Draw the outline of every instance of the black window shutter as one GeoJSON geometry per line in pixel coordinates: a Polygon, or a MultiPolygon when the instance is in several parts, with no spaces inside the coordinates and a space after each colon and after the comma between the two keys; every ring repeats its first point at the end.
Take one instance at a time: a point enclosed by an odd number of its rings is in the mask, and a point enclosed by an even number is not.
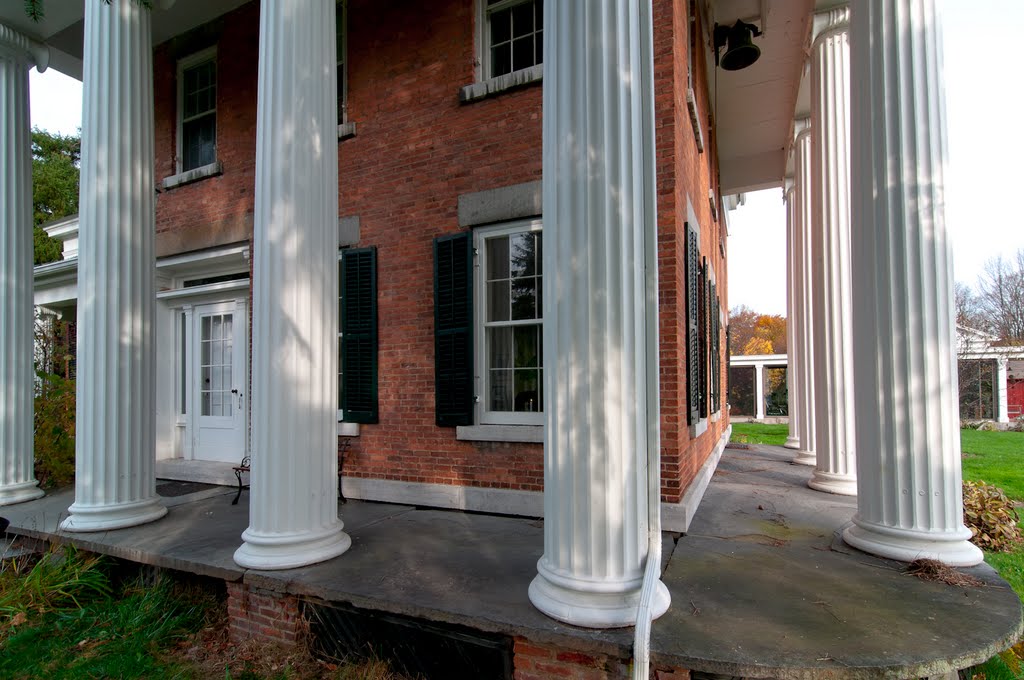
{"type": "Polygon", "coordinates": [[[707,362],[708,352],[708,322],[707,295],[708,271],[706,258],[702,258],[699,268],[698,298],[698,340],[699,416],[705,419],[708,415],[708,366],[707,362]]]}
{"type": "Polygon", "coordinates": [[[473,421],[473,314],[472,279],[473,265],[472,240],[469,233],[453,235],[434,239],[435,376],[435,402],[436,424],[443,427],[471,425],[473,421]]]}
{"type": "Polygon", "coordinates": [[[341,315],[340,326],[342,334],[341,353],[343,387],[341,407],[345,422],[374,423],[379,422],[377,375],[378,367],[377,305],[376,248],[362,248],[342,250],[341,283],[341,315]]]}
{"type": "Polygon", "coordinates": [[[687,338],[687,389],[688,421],[690,425],[695,425],[699,418],[699,385],[698,368],[699,364],[697,303],[698,297],[698,277],[699,247],[697,233],[687,225],[686,229],[687,237],[686,260],[687,338]]]}

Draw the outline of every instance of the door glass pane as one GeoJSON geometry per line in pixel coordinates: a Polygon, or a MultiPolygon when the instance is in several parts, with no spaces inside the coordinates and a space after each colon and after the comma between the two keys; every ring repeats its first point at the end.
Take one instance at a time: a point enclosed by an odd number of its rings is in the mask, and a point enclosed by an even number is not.
{"type": "Polygon", "coordinates": [[[201,323],[201,362],[200,366],[201,416],[232,416],[234,401],[231,391],[233,383],[232,365],[233,343],[232,331],[233,325],[233,318],[231,314],[203,316],[201,323]]]}

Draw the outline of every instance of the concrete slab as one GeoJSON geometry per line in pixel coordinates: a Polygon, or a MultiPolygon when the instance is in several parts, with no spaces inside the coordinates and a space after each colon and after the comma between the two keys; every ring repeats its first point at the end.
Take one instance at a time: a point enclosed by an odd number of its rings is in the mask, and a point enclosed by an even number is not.
{"type": "MultiPolygon", "coordinates": [[[[886,678],[931,676],[973,664],[1008,646],[1021,631],[1021,605],[1011,590],[987,567],[973,570],[987,585],[965,590],[903,575],[900,565],[847,548],[835,534],[855,513],[856,500],[812,491],[805,485],[811,468],[789,464],[792,454],[783,448],[727,450],[689,532],[676,543],[668,533],[663,537],[664,580],[673,597],[673,608],[653,625],[652,658],[666,665],[735,676],[793,678],[886,678]]],[[[140,562],[270,588],[274,590],[495,633],[524,636],[534,642],[627,658],[631,655],[632,629],[593,631],[560,624],[540,614],[528,601],[527,590],[543,548],[542,521],[354,501],[339,508],[354,545],[346,554],[322,564],[288,571],[261,572],[241,570],[231,558],[248,523],[248,492],[237,507],[229,504],[234,491],[226,488],[170,499],[167,517],[149,525],[101,533],[58,536],[90,550],[140,562]]],[[[52,536],[74,497],[69,489],[32,502],[0,509],[17,534],[52,536]]]]}

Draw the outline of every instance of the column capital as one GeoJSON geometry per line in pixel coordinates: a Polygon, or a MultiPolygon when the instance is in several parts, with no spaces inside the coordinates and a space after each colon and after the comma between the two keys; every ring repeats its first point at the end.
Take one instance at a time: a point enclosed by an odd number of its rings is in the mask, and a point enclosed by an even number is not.
{"type": "Polygon", "coordinates": [[[810,49],[812,50],[831,35],[849,31],[850,21],[849,7],[845,5],[814,13],[812,17],[812,27],[810,37],[810,49]]]}
{"type": "Polygon", "coordinates": [[[793,125],[793,136],[794,142],[798,142],[803,138],[808,137],[811,133],[811,118],[808,116],[795,119],[793,125]]]}
{"type": "Polygon", "coordinates": [[[0,55],[4,55],[37,67],[40,73],[45,71],[49,63],[49,48],[45,45],[33,40],[0,22],[0,55]]]}
{"type": "Polygon", "coordinates": [[[792,200],[796,185],[795,179],[792,175],[784,177],[783,196],[785,201],[788,202],[792,200]]]}

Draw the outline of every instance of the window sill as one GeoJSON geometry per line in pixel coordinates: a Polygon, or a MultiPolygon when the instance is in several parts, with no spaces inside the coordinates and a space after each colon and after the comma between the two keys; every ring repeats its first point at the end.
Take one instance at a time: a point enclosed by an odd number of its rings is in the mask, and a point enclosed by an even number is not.
{"type": "Polygon", "coordinates": [[[337,125],[337,135],[339,141],[353,137],[356,135],[356,126],[355,122],[348,122],[337,125]]]}
{"type": "Polygon", "coordinates": [[[701,436],[708,430],[709,422],[707,418],[701,418],[696,425],[691,425],[689,428],[691,438],[696,438],[701,436]]]}
{"type": "Polygon", "coordinates": [[[531,67],[464,86],[460,89],[459,94],[460,103],[465,104],[496,96],[507,91],[537,83],[542,80],[543,68],[542,63],[531,67]]]}
{"type": "Polygon", "coordinates": [[[713,414],[712,414],[710,419],[712,423],[714,423],[718,422],[721,418],[721,411],[718,411],[713,414]]]}
{"type": "Polygon", "coordinates": [[[476,425],[474,426],[460,426],[456,428],[456,436],[457,440],[472,441],[544,443],[544,427],[540,425],[476,425]]]}
{"type": "Polygon", "coordinates": [[[338,436],[351,437],[358,437],[360,434],[360,423],[344,422],[338,422],[337,433],[338,436]]]}
{"type": "Polygon", "coordinates": [[[216,162],[164,178],[161,185],[163,190],[168,190],[205,179],[211,177],[218,176],[223,174],[223,168],[220,161],[214,161],[216,162]]]}

